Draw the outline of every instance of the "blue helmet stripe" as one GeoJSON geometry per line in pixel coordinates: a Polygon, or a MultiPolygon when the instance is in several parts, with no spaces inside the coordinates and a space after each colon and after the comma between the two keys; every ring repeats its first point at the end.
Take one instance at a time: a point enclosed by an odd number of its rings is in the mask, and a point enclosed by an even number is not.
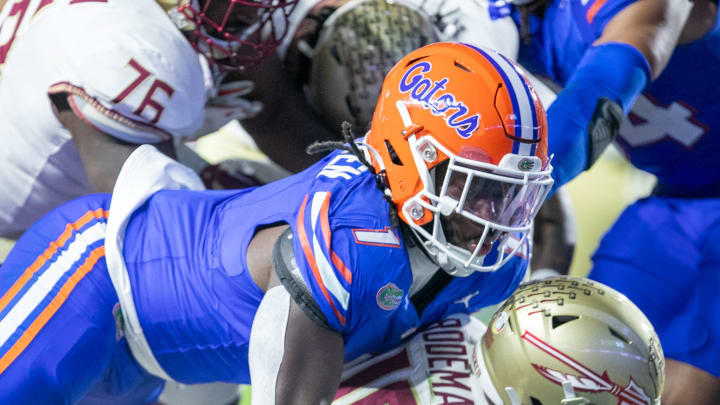
{"type": "MultiPolygon", "coordinates": [[[[513,63],[494,50],[486,50],[470,45],[465,45],[475,50],[485,57],[497,69],[508,88],[513,107],[513,111],[516,117],[515,124],[516,131],[515,136],[518,138],[530,140],[537,139],[537,118],[535,111],[534,103],[528,86],[524,79],[513,63]]],[[[534,155],[535,149],[535,144],[519,142],[515,141],[513,145],[513,152],[522,155],[534,155]]]]}
{"type": "MultiPolygon", "coordinates": [[[[530,101],[533,108],[531,108],[532,118],[532,139],[537,140],[539,135],[539,131],[537,115],[536,111],[532,102],[532,97],[529,86],[525,80],[521,80],[524,89],[527,97],[530,101]]],[[[531,154],[534,156],[537,144],[532,144],[531,149],[531,154]]],[[[501,54],[500,55],[509,63],[513,64],[508,58],[501,54]]]]}

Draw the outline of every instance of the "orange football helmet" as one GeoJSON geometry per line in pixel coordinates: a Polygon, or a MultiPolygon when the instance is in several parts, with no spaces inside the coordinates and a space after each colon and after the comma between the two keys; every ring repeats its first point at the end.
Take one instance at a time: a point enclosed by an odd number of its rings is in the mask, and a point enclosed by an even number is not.
{"type": "Polygon", "coordinates": [[[505,57],[495,51],[458,43],[435,43],[413,51],[396,64],[385,78],[370,129],[365,139],[367,153],[374,168],[385,180],[392,202],[396,205],[400,219],[407,224],[430,256],[444,269],[453,275],[466,276],[475,271],[493,271],[501,267],[524,242],[532,226],[533,219],[552,186],[545,111],[534,90],[519,69],[505,57]],[[512,233],[519,238],[521,243],[510,243],[512,233]]]}

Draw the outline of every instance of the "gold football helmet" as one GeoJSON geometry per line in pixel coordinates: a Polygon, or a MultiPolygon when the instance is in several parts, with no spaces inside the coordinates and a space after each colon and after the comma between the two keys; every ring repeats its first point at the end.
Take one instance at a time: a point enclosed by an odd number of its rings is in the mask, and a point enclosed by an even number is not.
{"type": "Polygon", "coordinates": [[[311,104],[315,106],[330,129],[337,130],[344,120],[356,124],[356,129],[365,132],[371,119],[385,76],[394,65],[408,53],[427,44],[440,41],[440,35],[428,16],[412,4],[394,0],[351,0],[333,12],[323,24],[318,42],[311,52],[311,66],[307,94],[311,104]]]}
{"type": "Polygon", "coordinates": [[[640,310],[622,294],[602,284],[581,278],[556,277],[521,285],[495,314],[480,344],[489,377],[505,405],[659,405],[664,382],[664,359],[659,340],[651,324],[640,310]]]}

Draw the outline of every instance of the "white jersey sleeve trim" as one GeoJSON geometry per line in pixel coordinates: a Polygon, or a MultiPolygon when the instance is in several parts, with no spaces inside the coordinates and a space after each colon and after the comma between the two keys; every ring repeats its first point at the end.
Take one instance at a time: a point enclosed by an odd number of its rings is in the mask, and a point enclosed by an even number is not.
{"type": "Polygon", "coordinates": [[[67,93],[70,97],[69,102],[75,114],[84,121],[93,127],[104,133],[130,143],[155,143],[171,139],[172,135],[160,128],[128,117],[104,106],[101,102],[91,96],[82,88],[66,82],[60,82],[52,85],[48,91],[48,95],[67,93]]]}
{"type": "Polygon", "coordinates": [[[155,376],[168,380],[173,380],[162,368],[154,356],[143,333],[134,304],[133,295],[126,265],[122,254],[126,227],[131,216],[137,208],[141,206],[156,192],[163,189],[183,189],[200,190],[204,189],[203,183],[193,171],[163,154],[151,145],[141,145],[129,156],[122,168],[113,191],[105,238],[106,260],[111,280],[117,294],[122,311],[124,333],[132,353],[142,367],[155,376]]]}
{"type": "MultiPolygon", "coordinates": [[[[341,305],[343,310],[347,312],[350,296],[349,292],[341,285],[330,261],[325,254],[318,239],[318,232],[317,225],[321,215],[327,216],[327,210],[323,210],[322,207],[330,197],[329,192],[316,192],[313,196],[311,208],[311,216],[313,236],[312,245],[321,278],[328,290],[338,301],[341,305]]],[[[326,240],[326,245],[329,246],[330,240],[326,240]]],[[[330,235],[324,235],[325,238],[330,238],[330,235]]]]}

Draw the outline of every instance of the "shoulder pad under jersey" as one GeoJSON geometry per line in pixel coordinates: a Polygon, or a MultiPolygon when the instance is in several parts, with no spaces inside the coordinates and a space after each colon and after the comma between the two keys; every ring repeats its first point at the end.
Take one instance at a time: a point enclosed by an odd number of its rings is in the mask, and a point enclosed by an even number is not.
{"type": "Polygon", "coordinates": [[[292,228],[288,228],[280,235],[275,243],[272,254],[274,267],[276,273],[279,279],[295,302],[311,320],[320,326],[326,328],[330,328],[327,319],[313,297],[310,288],[304,279],[297,265],[293,248],[293,235],[292,228]]]}

